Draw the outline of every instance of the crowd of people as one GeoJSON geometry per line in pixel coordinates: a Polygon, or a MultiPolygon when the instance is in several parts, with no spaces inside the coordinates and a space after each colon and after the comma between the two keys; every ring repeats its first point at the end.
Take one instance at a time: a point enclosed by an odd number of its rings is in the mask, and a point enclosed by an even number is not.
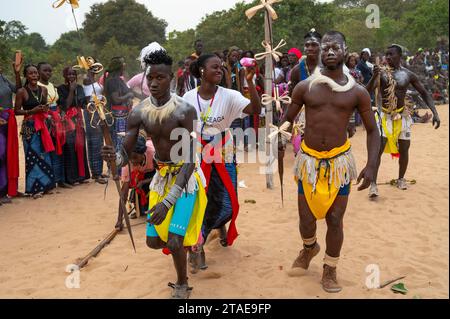
{"type": "MultiPolygon", "coordinates": [[[[123,184],[122,195],[125,200],[129,198],[138,208],[136,213],[149,217],[146,242],[150,248],[162,249],[173,255],[178,281],[172,285],[175,297],[187,298],[191,289],[187,284],[185,247],[189,247],[189,262],[192,272],[207,268],[203,244],[213,229],[219,230],[221,245],[230,246],[237,237],[236,219],[238,215],[236,142],[230,128],[259,128],[265,119],[260,97],[264,92],[264,68],[261,63],[245,67],[242,58],[255,59],[254,52],[233,46],[225,50],[204,54],[202,40],[195,40],[193,53],[178,63],[178,69],[174,73],[172,59],[166,50],[154,42],[143,48],[138,59],[143,71],[127,80],[125,76],[125,62],[123,57],[113,57],[101,75],[91,70],[81,77],[77,68],[68,66],[63,71],[65,82],[58,85],[52,83],[52,66],[45,62],[23,66],[20,59],[13,63],[15,84],[0,76],[0,205],[8,203],[16,196],[29,196],[36,199],[51,193],[55,187],[69,188],[92,181],[101,184],[107,183],[104,161],[116,161],[123,184]],[[170,139],[170,131],[179,127],[200,135],[191,134],[192,140],[198,138],[203,148],[199,161],[173,161],[171,149],[177,141],[170,139]],[[97,99],[106,101],[106,112],[115,148],[104,146],[98,114],[92,111],[92,105],[97,99]],[[19,164],[19,133],[22,138],[25,162],[25,192],[18,191],[19,164]],[[220,161],[207,161],[207,157],[218,155],[206,147],[211,143],[219,143],[224,150],[220,161]],[[19,132],[17,118],[23,121],[19,132]]],[[[369,197],[377,197],[376,176],[383,152],[400,157],[397,188],[406,189],[405,175],[408,162],[412,117],[405,99],[410,84],[417,91],[433,114],[433,126],[439,127],[440,122],[432,97],[447,93],[448,80],[448,50],[419,50],[415,56],[408,58],[400,45],[390,45],[378,61],[369,48],[363,48],[360,53],[347,51],[345,36],[337,31],[328,32],[323,36],[313,29],[304,36],[303,50],[292,47],[273,65],[273,92],[292,97],[292,103],[283,105],[284,112],[275,117],[275,123],[285,128],[296,126],[300,128],[292,137],[296,155],[296,177],[298,181],[300,226],[303,248],[294,262],[293,268],[307,269],[311,260],[320,250],[316,240],[316,220],[327,219],[328,230],[322,286],[328,293],[342,290],[336,279],[336,269],[342,244],[342,222],[352,179],[364,180],[360,190],[370,187],[369,197]],[[368,162],[358,178],[348,138],[353,136],[356,124],[364,124],[368,139],[368,162]],[[375,117],[373,107],[376,103],[374,92],[378,82],[383,101],[375,117]]],[[[284,154],[286,140],[281,140],[280,151],[284,154]]],[[[248,150],[250,141],[244,140],[244,148],[248,150]]],[[[122,227],[120,217],[116,227],[122,227]]]]}

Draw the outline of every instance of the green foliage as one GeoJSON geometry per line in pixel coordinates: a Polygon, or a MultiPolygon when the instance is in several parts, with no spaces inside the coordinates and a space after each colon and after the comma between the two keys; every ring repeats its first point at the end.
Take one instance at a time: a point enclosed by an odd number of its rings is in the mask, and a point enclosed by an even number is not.
{"type": "MultiPolygon", "coordinates": [[[[202,38],[205,52],[221,51],[233,45],[256,52],[263,52],[261,42],[264,38],[264,10],[259,11],[250,21],[245,15],[245,10],[261,2],[256,0],[249,4],[239,3],[229,10],[213,12],[205,16],[195,29],[170,32],[166,39],[165,32],[167,25],[165,21],[154,16],[141,4],[133,0],[111,0],[104,3],[93,4],[80,32],[73,31],[65,33],[51,46],[47,45],[39,33],[27,33],[27,28],[19,21],[0,21],[0,64],[5,74],[11,78],[12,72],[11,64],[16,49],[20,49],[24,54],[26,63],[46,61],[53,65],[53,82],[57,84],[62,83],[62,68],[75,65],[77,55],[91,56],[97,59],[107,68],[111,58],[115,56],[123,56],[127,64],[126,73],[131,76],[141,71],[137,59],[141,48],[153,41],[159,41],[172,56],[176,64],[194,51],[194,39],[202,38]]],[[[435,47],[438,41],[448,44],[448,23],[449,5],[447,0],[336,0],[326,3],[315,0],[286,0],[273,5],[280,19],[273,21],[273,36],[275,45],[283,38],[288,44],[280,50],[285,52],[292,47],[303,49],[303,36],[313,27],[322,34],[331,29],[342,31],[346,36],[350,50],[358,52],[365,47],[370,47],[373,52],[382,51],[391,43],[398,43],[413,52],[420,47],[429,48],[435,47]],[[377,4],[380,10],[381,29],[370,29],[366,27],[365,22],[368,15],[365,8],[370,4],[377,4]]]]}
{"type": "MultiPolygon", "coordinates": [[[[211,52],[217,50],[222,50],[234,45],[244,49],[250,49],[257,52],[262,50],[261,42],[264,38],[264,16],[263,11],[258,12],[250,21],[245,15],[245,10],[259,3],[259,1],[254,1],[250,4],[237,3],[234,8],[227,11],[218,11],[206,16],[198,26],[196,30],[198,37],[202,38],[205,46],[205,51],[211,52]]],[[[322,32],[329,29],[332,25],[335,6],[331,4],[321,3],[311,0],[286,0],[274,6],[280,18],[273,23],[273,38],[276,45],[282,39],[286,40],[288,45],[281,50],[287,51],[291,47],[302,47],[303,41],[303,36],[313,27],[322,32]]]]}
{"type": "MultiPolygon", "coordinates": [[[[448,39],[448,0],[336,0],[331,3],[323,3],[312,0],[286,0],[273,6],[280,18],[273,22],[273,33],[275,45],[282,37],[289,44],[281,50],[285,51],[291,47],[303,48],[303,35],[313,27],[322,34],[331,29],[342,31],[346,36],[350,49],[354,51],[359,51],[365,47],[369,47],[374,51],[384,51],[387,46],[392,43],[398,43],[407,48],[412,52],[422,46],[434,47],[438,39],[448,39]],[[365,24],[368,13],[365,8],[370,4],[376,4],[380,10],[380,28],[368,29],[365,24]]],[[[244,14],[245,10],[259,3],[255,0],[250,4],[239,3],[233,8],[227,11],[219,11],[206,16],[197,27],[196,32],[204,41],[206,51],[222,50],[232,45],[236,45],[242,48],[252,49],[258,52],[262,50],[260,43],[264,37],[264,15],[262,9],[249,21],[244,14]]]]}
{"type": "Polygon", "coordinates": [[[440,38],[446,38],[448,45],[449,13],[449,4],[448,0],[417,0],[418,4],[416,10],[412,11],[406,13],[404,18],[410,30],[407,34],[407,38],[408,44],[415,48],[422,47],[433,47],[440,38]]]}
{"type": "Polygon", "coordinates": [[[12,20],[4,25],[4,37],[8,40],[13,40],[18,38],[21,36],[25,35],[26,28],[21,22],[16,20],[12,20]]]}
{"type": "Polygon", "coordinates": [[[8,71],[4,69],[6,68],[6,67],[9,63],[9,57],[11,53],[11,50],[8,41],[7,41],[5,32],[4,28],[7,22],[0,20],[0,67],[3,68],[3,72],[8,71]]]}
{"type": "Polygon", "coordinates": [[[195,35],[195,30],[190,29],[181,32],[175,31],[169,33],[167,41],[163,44],[164,48],[171,54],[175,65],[180,61],[184,61],[185,58],[190,55],[194,52],[194,42],[196,38],[195,35]]]}
{"type": "Polygon", "coordinates": [[[91,11],[86,15],[86,19],[83,24],[87,37],[90,41],[100,47],[105,44],[114,36],[119,43],[132,46],[143,47],[153,41],[164,42],[165,38],[165,31],[167,24],[164,20],[154,17],[146,8],[143,4],[139,4],[134,0],[114,0],[101,4],[95,4],[91,7],[91,11]]]}
{"type": "Polygon", "coordinates": [[[53,76],[52,81],[55,83],[63,83],[62,71],[67,66],[72,66],[77,64],[77,56],[81,55],[86,56],[93,56],[95,52],[95,47],[91,44],[90,44],[85,36],[84,32],[81,28],[79,35],[77,31],[72,31],[62,34],[58,40],[52,45],[48,53],[47,62],[53,66],[53,76]]]}
{"type": "Polygon", "coordinates": [[[126,64],[126,73],[132,76],[140,72],[140,68],[139,64],[136,59],[139,55],[140,51],[140,48],[133,46],[129,46],[121,44],[117,41],[115,37],[112,37],[98,52],[98,59],[101,61],[107,71],[110,60],[114,57],[120,56],[125,58],[126,64]]]}

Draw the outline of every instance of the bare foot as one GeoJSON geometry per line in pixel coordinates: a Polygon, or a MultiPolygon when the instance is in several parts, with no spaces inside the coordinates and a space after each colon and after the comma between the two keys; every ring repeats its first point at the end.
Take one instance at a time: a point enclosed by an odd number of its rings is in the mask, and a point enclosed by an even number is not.
{"type": "Polygon", "coordinates": [[[200,252],[193,252],[191,249],[188,253],[188,262],[191,268],[190,267],[190,271],[193,275],[194,274],[198,273],[199,269],[200,261],[201,257],[200,252]]]}

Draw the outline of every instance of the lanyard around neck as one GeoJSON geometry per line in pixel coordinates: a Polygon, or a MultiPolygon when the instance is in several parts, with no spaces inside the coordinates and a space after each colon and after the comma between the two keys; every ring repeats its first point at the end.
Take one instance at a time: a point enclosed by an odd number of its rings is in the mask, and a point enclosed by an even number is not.
{"type": "Polygon", "coordinates": [[[213,96],[207,109],[203,112],[200,101],[199,88],[201,87],[197,87],[197,101],[200,112],[200,116],[203,123],[206,123],[207,118],[209,117],[212,111],[212,107],[215,97],[217,90],[215,92],[213,96]]]}

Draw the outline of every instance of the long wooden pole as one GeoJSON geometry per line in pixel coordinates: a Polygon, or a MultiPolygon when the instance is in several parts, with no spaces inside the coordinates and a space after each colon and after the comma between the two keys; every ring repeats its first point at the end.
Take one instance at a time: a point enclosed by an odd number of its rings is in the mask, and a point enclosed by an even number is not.
{"type": "MultiPolygon", "coordinates": [[[[375,97],[375,106],[377,109],[378,112],[379,110],[379,95],[381,87],[380,86],[380,75],[379,73],[376,79],[375,97]]],[[[376,59],[375,64],[379,66],[380,60],[379,62],[379,58],[377,55],[376,59]]]]}
{"type": "Polygon", "coordinates": [[[96,257],[101,250],[112,241],[119,232],[121,230],[117,229],[115,229],[90,252],[82,259],[78,262],[76,263],[79,268],[80,269],[84,267],[92,257],[96,257]]]}
{"type": "MultiPolygon", "coordinates": [[[[266,105],[265,119],[266,139],[266,156],[267,160],[266,175],[266,185],[268,189],[273,189],[273,178],[272,165],[274,157],[272,153],[272,146],[268,136],[270,133],[270,125],[273,121],[273,112],[272,103],[266,105]]],[[[267,55],[265,59],[265,73],[264,90],[267,95],[272,96],[272,82],[273,64],[272,55],[267,55]]],[[[272,48],[271,35],[271,29],[272,19],[270,15],[265,9],[264,29],[265,27],[265,40],[272,48]]]]}

